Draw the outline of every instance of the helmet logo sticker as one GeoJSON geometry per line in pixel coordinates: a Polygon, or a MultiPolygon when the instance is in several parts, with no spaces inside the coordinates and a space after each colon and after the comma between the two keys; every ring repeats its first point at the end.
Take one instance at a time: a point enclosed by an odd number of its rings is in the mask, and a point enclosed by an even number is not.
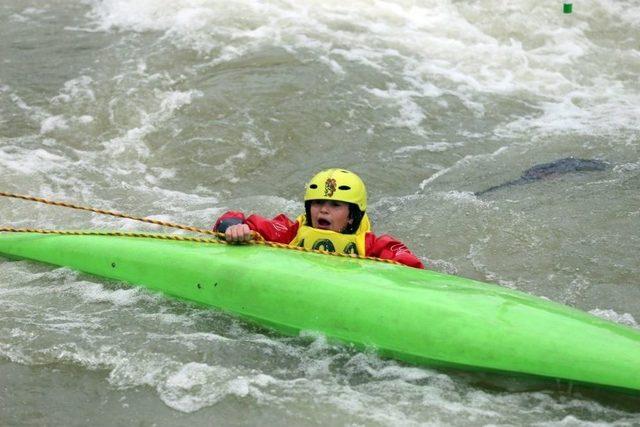
{"type": "Polygon", "coordinates": [[[327,178],[326,182],[325,183],[325,191],[324,195],[328,197],[332,197],[336,190],[336,188],[337,184],[335,179],[331,178],[327,178]]]}

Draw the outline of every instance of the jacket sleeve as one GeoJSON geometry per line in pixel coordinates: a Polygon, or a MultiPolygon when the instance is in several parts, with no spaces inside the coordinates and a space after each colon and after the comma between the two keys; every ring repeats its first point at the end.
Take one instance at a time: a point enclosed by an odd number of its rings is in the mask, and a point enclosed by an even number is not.
{"type": "Polygon", "coordinates": [[[265,240],[273,242],[287,244],[291,242],[296,235],[298,228],[298,223],[289,219],[286,215],[280,214],[270,220],[258,215],[251,215],[247,218],[242,212],[230,211],[224,214],[218,219],[213,227],[215,231],[224,232],[228,226],[244,223],[248,225],[250,229],[259,233],[265,240]]]}
{"type": "Polygon", "coordinates": [[[369,232],[365,237],[365,246],[366,256],[368,256],[392,260],[411,267],[424,269],[425,268],[422,262],[401,242],[389,235],[382,235],[377,238],[374,234],[369,232]]]}

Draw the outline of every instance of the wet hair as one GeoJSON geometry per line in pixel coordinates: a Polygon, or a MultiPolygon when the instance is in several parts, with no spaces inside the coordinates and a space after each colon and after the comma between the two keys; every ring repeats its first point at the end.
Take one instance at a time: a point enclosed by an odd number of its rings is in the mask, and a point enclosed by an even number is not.
{"type": "MultiPolygon", "coordinates": [[[[342,232],[344,234],[353,234],[357,231],[364,216],[365,212],[360,210],[358,206],[352,203],[348,203],[349,211],[349,217],[352,221],[352,223],[347,225],[342,232]]],[[[304,224],[308,226],[312,226],[311,217],[311,206],[312,200],[305,201],[306,224],[304,224]]]]}

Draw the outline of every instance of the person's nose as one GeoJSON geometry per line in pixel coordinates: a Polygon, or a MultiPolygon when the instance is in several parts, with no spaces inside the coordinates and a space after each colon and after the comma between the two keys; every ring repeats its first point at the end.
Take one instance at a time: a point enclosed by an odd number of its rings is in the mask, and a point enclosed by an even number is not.
{"type": "Polygon", "coordinates": [[[329,212],[329,201],[323,201],[320,206],[320,212],[327,213],[329,212]]]}

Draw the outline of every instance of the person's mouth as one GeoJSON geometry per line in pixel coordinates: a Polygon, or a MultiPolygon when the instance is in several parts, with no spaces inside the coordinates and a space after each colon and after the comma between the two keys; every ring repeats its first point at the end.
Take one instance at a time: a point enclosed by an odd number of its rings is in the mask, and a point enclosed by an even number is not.
{"type": "Polygon", "coordinates": [[[325,229],[329,229],[331,225],[331,222],[328,220],[324,218],[318,218],[317,223],[318,228],[325,229]]]}

